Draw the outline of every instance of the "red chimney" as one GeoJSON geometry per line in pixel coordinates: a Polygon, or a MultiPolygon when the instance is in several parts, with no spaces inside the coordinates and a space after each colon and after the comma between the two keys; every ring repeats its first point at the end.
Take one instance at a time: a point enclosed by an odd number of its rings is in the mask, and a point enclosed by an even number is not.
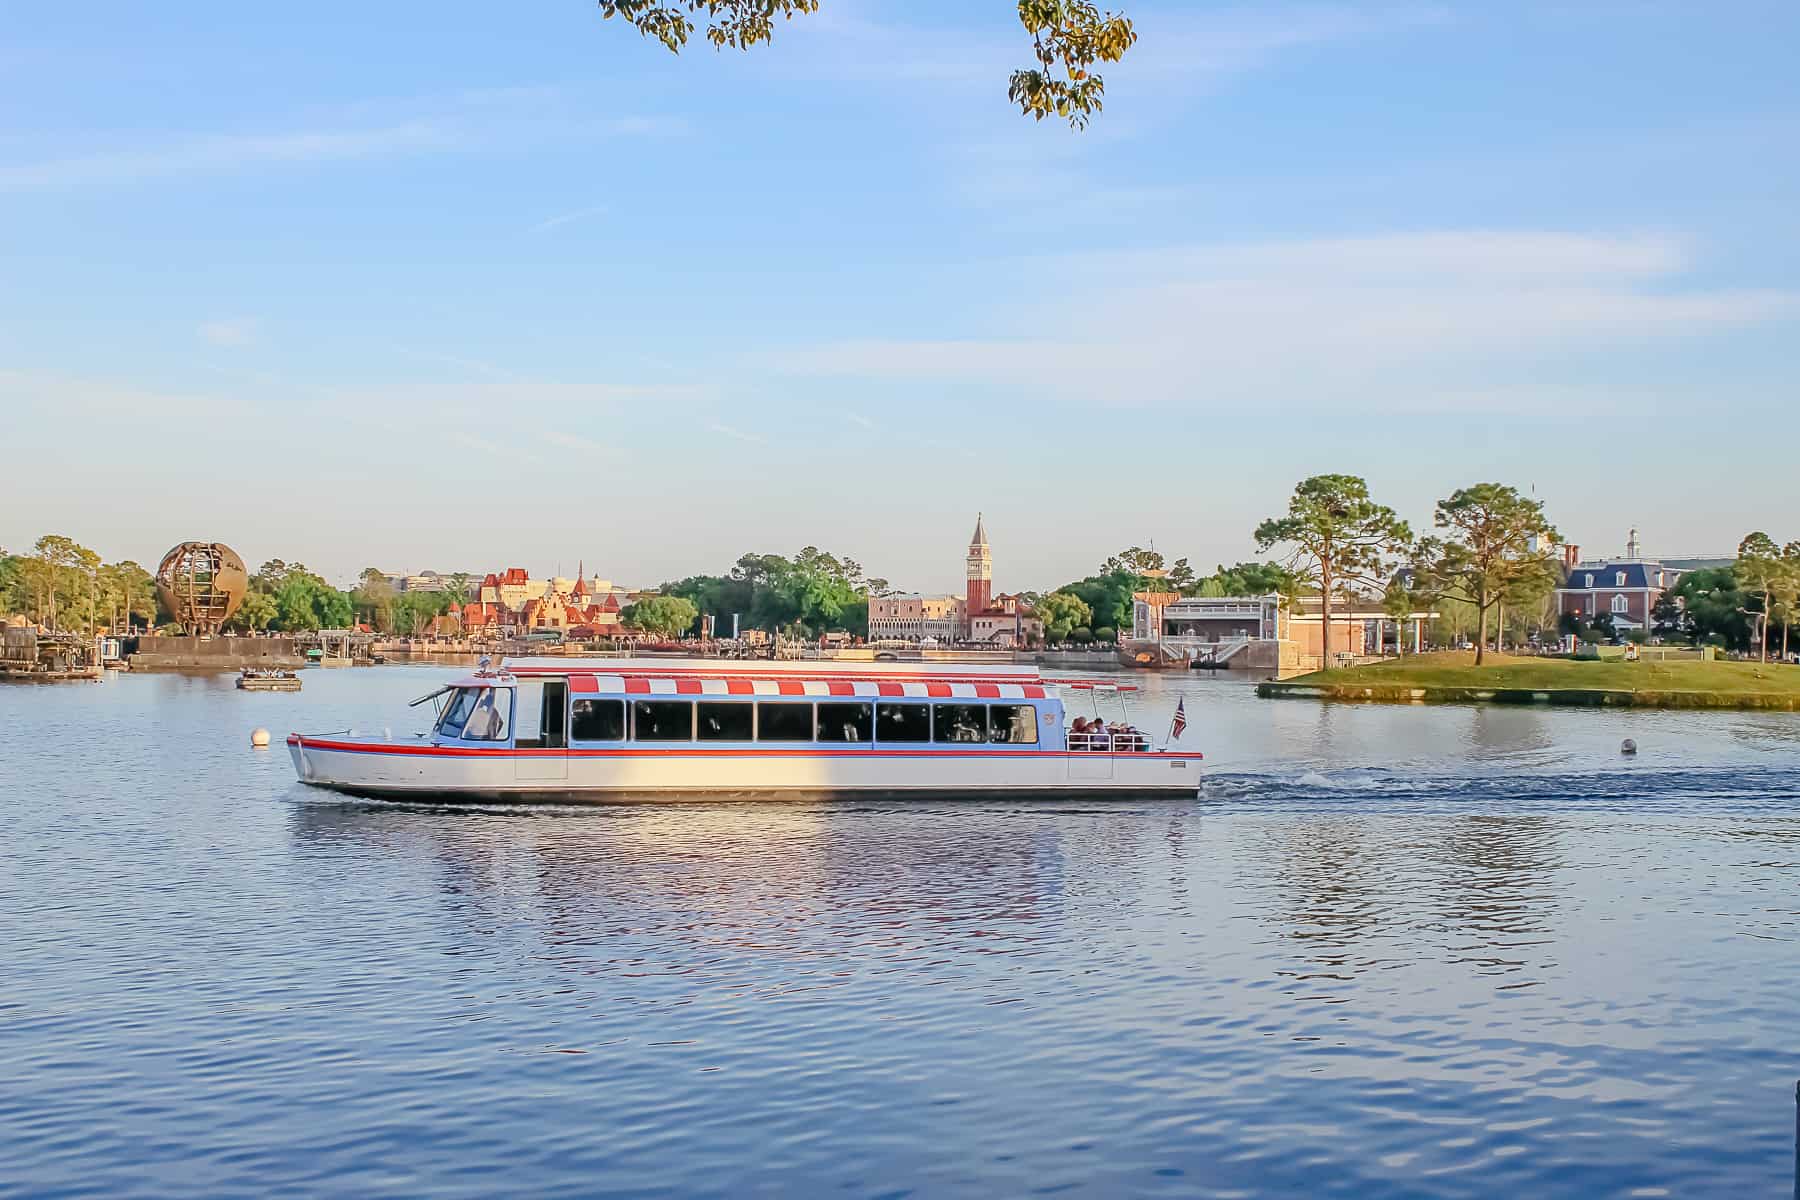
{"type": "Polygon", "coordinates": [[[1571,570],[1580,562],[1580,546],[1572,544],[1564,544],[1564,565],[1571,570]]]}

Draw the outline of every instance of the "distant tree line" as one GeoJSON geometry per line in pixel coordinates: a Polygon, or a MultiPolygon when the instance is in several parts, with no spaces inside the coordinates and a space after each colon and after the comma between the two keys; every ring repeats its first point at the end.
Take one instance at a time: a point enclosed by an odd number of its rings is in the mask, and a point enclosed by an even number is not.
{"type": "Polygon", "coordinates": [[[712,617],[716,634],[728,636],[735,615],[741,631],[753,629],[808,637],[837,630],[865,634],[868,627],[868,596],[891,593],[887,580],[866,577],[860,564],[809,545],[790,558],[776,554],[744,553],[724,575],[695,575],[661,585],[655,599],[686,601],[691,611],[644,598],[620,615],[629,627],[673,637],[695,628],[702,615],[712,617]],[[687,616],[679,629],[674,628],[678,617],[687,616]]]}
{"type": "Polygon", "coordinates": [[[153,576],[136,562],[125,560],[107,565],[96,552],[63,535],[48,534],[36,540],[30,553],[14,555],[0,549],[0,614],[20,614],[50,629],[89,632],[152,627],[160,618],[153,576]]]}

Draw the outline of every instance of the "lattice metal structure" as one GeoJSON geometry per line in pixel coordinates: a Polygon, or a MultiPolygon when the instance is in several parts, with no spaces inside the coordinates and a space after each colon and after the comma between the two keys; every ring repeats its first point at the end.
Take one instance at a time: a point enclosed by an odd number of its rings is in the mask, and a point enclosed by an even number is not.
{"type": "Polygon", "coordinates": [[[235,551],[221,543],[185,542],[170,550],[163,559],[155,576],[158,595],[167,612],[190,634],[215,634],[240,605],[247,591],[249,579],[245,564],[235,551]]]}

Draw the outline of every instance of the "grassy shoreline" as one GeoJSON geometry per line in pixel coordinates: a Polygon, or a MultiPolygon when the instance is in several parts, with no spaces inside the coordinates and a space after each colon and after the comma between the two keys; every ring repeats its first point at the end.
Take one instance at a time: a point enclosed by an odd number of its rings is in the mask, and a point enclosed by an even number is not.
{"type": "Polygon", "coordinates": [[[1800,711],[1800,667],[1742,662],[1659,662],[1585,661],[1488,655],[1482,667],[1475,667],[1470,651],[1423,655],[1347,669],[1316,672],[1285,681],[1258,684],[1258,695],[1269,698],[1304,698],[1377,703],[1493,703],[1672,708],[1728,708],[1800,711]]]}

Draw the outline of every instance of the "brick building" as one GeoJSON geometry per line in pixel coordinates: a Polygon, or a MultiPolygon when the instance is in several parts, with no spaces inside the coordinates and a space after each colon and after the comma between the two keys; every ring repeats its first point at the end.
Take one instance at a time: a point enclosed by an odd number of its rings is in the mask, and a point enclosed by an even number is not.
{"type": "Polygon", "coordinates": [[[1653,622],[1652,611],[1663,593],[1675,586],[1684,571],[1658,559],[1642,556],[1636,529],[1631,531],[1623,558],[1582,561],[1578,545],[1564,547],[1563,565],[1564,583],[1557,589],[1558,611],[1589,621],[1603,613],[1611,615],[1614,628],[1619,632],[1647,631],[1653,622]]]}

